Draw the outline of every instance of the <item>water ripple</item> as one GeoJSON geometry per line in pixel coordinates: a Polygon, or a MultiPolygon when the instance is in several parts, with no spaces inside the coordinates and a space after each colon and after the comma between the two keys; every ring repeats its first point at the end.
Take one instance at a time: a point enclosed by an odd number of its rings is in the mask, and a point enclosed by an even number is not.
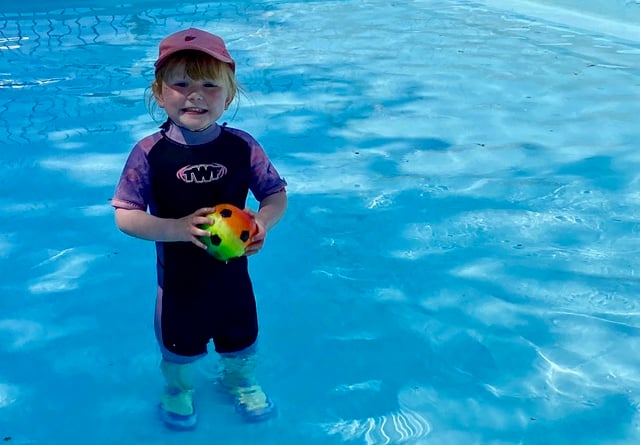
{"type": "Polygon", "coordinates": [[[339,435],[344,440],[352,440],[361,439],[368,445],[408,444],[415,443],[429,435],[432,429],[427,417],[423,413],[404,407],[396,411],[381,416],[358,419],[344,420],[323,426],[329,435],[339,435]]]}

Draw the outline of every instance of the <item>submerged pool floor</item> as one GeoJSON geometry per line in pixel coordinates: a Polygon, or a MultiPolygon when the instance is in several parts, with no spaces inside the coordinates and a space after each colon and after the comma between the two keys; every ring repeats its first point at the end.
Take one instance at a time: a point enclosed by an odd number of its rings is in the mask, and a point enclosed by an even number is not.
{"type": "Polygon", "coordinates": [[[498,10],[470,1],[286,1],[179,4],[162,0],[136,0],[120,6],[68,2],[66,7],[35,4],[0,12],[0,138],[3,142],[0,195],[0,438],[15,444],[329,444],[630,445],[639,443],[640,363],[640,258],[639,127],[640,43],[498,10]],[[289,183],[290,208],[251,264],[261,323],[259,379],[279,406],[279,416],[268,424],[244,425],[216,389],[217,358],[212,354],[199,364],[197,400],[201,425],[193,433],[167,433],[154,414],[162,385],[153,330],[154,245],[127,237],[116,230],[109,199],[132,144],[158,127],[143,104],[160,38],[189,25],[208,29],[226,38],[245,93],[224,120],[255,135],[289,183]]]}

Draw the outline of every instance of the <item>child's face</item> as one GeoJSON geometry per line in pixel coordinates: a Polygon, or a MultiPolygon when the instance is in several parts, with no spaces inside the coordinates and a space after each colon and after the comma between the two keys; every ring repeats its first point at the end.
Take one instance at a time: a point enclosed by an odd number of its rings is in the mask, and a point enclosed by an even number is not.
{"type": "Polygon", "coordinates": [[[219,80],[206,78],[197,80],[191,79],[186,73],[183,64],[175,67],[165,78],[155,96],[159,106],[164,109],[170,119],[178,125],[192,131],[199,131],[207,128],[218,120],[222,115],[231,101],[225,83],[219,80]]]}

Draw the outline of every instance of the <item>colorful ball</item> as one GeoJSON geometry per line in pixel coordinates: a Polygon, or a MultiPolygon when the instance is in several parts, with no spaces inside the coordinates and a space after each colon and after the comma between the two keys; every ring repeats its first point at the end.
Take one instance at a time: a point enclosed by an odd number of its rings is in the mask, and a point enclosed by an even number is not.
{"type": "Polygon", "coordinates": [[[214,211],[206,216],[213,222],[200,226],[205,230],[209,232],[210,236],[200,238],[207,247],[207,252],[220,261],[224,261],[244,255],[247,247],[251,242],[253,237],[258,231],[256,223],[253,217],[246,212],[230,204],[221,204],[215,206],[214,211]]]}

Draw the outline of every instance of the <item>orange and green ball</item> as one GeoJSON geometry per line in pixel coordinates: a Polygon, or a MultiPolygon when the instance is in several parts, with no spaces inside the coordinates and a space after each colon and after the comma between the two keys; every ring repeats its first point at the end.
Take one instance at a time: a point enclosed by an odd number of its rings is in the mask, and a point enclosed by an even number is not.
{"type": "Polygon", "coordinates": [[[215,206],[214,211],[206,216],[213,222],[201,226],[201,228],[209,232],[211,235],[201,238],[202,242],[207,246],[207,252],[220,261],[224,261],[244,255],[247,247],[251,242],[253,237],[257,232],[257,226],[253,217],[246,212],[230,204],[221,204],[215,206]]]}

